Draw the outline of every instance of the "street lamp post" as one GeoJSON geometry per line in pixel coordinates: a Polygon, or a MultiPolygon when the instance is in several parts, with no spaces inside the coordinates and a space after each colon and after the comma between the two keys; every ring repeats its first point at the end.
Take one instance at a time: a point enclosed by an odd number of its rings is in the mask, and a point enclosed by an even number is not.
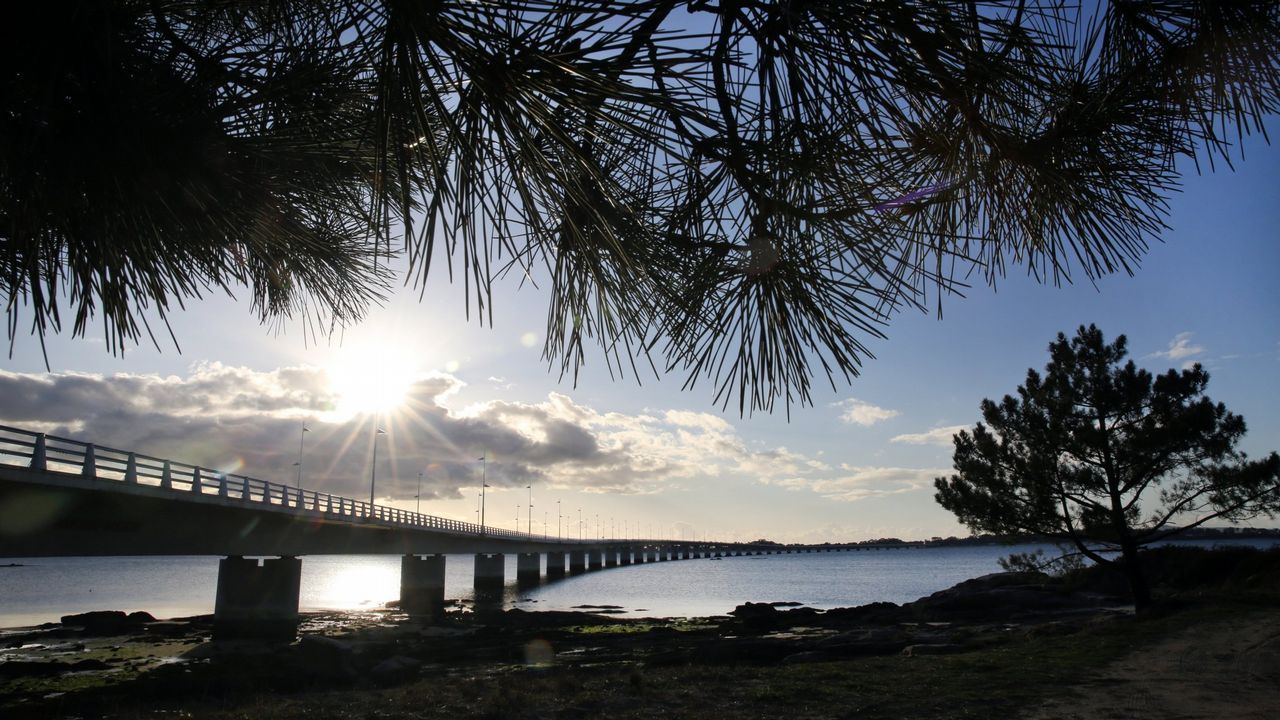
{"type": "Polygon", "coordinates": [[[487,452],[479,459],[482,463],[482,482],[481,497],[480,520],[480,532],[483,536],[485,532],[485,489],[488,487],[487,482],[487,452]]]}
{"type": "Polygon", "coordinates": [[[558,518],[557,523],[557,540],[558,542],[562,540],[562,525],[561,500],[556,500],[557,508],[557,514],[558,518]]]}
{"type": "Polygon", "coordinates": [[[302,425],[300,435],[300,442],[298,460],[298,462],[294,464],[298,467],[295,487],[299,489],[303,470],[303,455],[305,435],[309,430],[306,426],[304,421],[302,425]]]}
{"type": "Polygon", "coordinates": [[[531,491],[531,484],[525,488],[529,491],[528,496],[528,504],[527,506],[529,514],[528,521],[528,534],[532,537],[532,508],[533,510],[531,491]]]}
{"type": "Polygon", "coordinates": [[[375,425],[376,429],[373,440],[373,452],[371,472],[371,483],[369,507],[369,513],[372,518],[374,512],[374,499],[376,479],[377,447],[378,448],[377,440],[380,435],[385,435],[386,431],[375,425]]]}
{"type": "Polygon", "coordinates": [[[415,512],[420,513],[420,503],[421,485],[423,477],[423,472],[418,472],[418,480],[417,491],[415,495],[415,499],[416,503],[415,508],[415,512]]]}
{"type": "Polygon", "coordinates": [[[579,519],[578,517],[579,540],[583,540],[582,515],[582,509],[578,507],[579,519]]]}

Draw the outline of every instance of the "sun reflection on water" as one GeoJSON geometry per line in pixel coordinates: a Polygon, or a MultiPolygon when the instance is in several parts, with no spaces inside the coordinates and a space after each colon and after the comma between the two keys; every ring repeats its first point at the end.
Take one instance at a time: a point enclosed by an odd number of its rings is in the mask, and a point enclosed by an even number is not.
{"type": "Polygon", "coordinates": [[[345,556],[329,558],[313,556],[305,559],[308,566],[302,577],[300,605],[307,609],[346,610],[370,610],[380,608],[399,596],[399,558],[382,556],[345,556]]]}

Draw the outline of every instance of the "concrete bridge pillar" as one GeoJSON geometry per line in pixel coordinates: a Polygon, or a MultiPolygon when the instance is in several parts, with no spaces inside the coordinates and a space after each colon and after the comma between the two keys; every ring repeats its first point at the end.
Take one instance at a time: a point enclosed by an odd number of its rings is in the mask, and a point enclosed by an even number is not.
{"type": "Polygon", "coordinates": [[[604,568],[604,556],[603,551],[596,549],[587,551],[587,567],[591,570],[599,570],[604,568]]]}
{"type": "Polygon", "coordinates": [[[604,566],[607,568],[617,567],[620,563],[619,552],[616,548],[609,548],[604,551],[604,566]]]}
{"type": "Polygon", "coordinates": [[[585,572],[585,552],[582,550],[571,550],[569,553],[569,573],[572,575],[580,574],[585,572]]]}
{"type": "Polygon", "coordinates": [[[566,552],[552,551],[547,553],[546,562],[546,572],[548,579],[555,579],[564,578],[566,571],[566,552]]]}
{"type": "Polygon", "coordinates": [[[476,553],[475,558],[475,565],[474,588],[478,603],[483,595],[486,599],[501,595],[505,578],[505,556],[500,553],[476,553]]]}
{"type": "Polygon", "coordinates": [[[674,559],[674,554],[672,549],[666,548],[663,552],[663,559],[666,561],[670,561],[674,559]]]}
{"type": "Polygon", "coordinates": [[[642,548],[638,556],[637,561],[639,563],[648,563],[653,562],[653,558],[650,549],[646,548],[642,548]]]}
{"type": "Polygon", "coordinates": [[[535,585],[540,581],[541,571],[541,553],[519,553],[517,557],[517,584],[522,585],[535,585]]]}
{"type": "Polygon", "coordinates": [[[410,554],[402,557],[400,598],[401,609],[411,616],[427,617],[438,619],[444,616],[445,582],[445,557],[442,553],[420,557],[410,554]]]}
{"type": "Polygon", "coordinates": [[[291,640],[297,635],[301,560],[295,556],[261,560],[230,555],[220,561],[216,593],[213,634],[215,639],[245,638],[291,640]]]}
{"type": "Polygon", "coordinates": [[[620,565],[625,566],[630,566],[633,562],[633,549],[629,547],[621,549],[619,561],[620,565]]]}

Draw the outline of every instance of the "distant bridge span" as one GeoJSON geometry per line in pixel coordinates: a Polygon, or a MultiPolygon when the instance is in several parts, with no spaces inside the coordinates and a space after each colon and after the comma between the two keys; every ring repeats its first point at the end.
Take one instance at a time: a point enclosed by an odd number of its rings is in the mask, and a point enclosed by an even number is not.
{"type": "Polygon", "coordinates": [[[544,553],[548,581],[595,569],[678,559],[854,549],[888,549],[912,546],[907,544],[808,546],[631,538],[558,539],[443,518],[119,450],[0,425],[0,557],[159,555],[226,555],[220,567],[215,615],[223,635],[288,634],[297,624],[299,556],[323,554],[402,554],[401,602],[406,612],[437,616],[443,606],[445,553],[476,553],[476,599],[500,593],[505,580],[503,553],[517,553],[517,582],[534,585],[541,580],[544,553]],[[281,560],[245,560],[243,556],[278,556],[281,560]]]}

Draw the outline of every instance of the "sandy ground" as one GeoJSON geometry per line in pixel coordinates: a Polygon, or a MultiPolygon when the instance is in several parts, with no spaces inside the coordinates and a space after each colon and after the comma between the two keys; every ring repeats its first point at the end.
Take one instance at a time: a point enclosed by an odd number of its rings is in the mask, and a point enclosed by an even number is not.
{"type": "Polygon", "coordinates": [[[1280,609],[1267,614],[1246,619],[1226,617],[1221,621],[1193,627],[1111,664],[1061,698],[1049,702],[1026,715],[1026,720],[1269,720],[1280,718],[1280,609]]]}

